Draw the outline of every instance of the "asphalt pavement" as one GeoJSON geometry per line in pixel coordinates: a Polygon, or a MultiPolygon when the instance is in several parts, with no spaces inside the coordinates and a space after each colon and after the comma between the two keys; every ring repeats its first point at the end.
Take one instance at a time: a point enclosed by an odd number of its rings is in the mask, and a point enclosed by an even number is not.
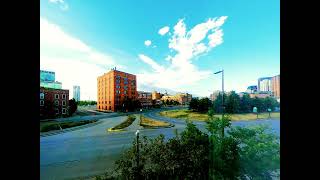
{"type": "MultiPolygon", "coordinates": [[[[93,176],[95,175],[104,173],[106,169],[112,168],[116,159],[118,158],[121,152],[131,145],[135,137],[135,131],[139,128],[141,136],[155,137],[163,133],[167,139],[176,136],[174,132],[177,128],[179,133],[184,129],[186,125],[184,121],[163,117],[158,115],[159,110],[144,113],[145,116],[175,124],[174,128],[144,129],[139,125],[137,120],[123,132],[109,132],[106,130],[120,123],[126,119],[126,116],[110,117],[101,117],[99,124],[85,128],[54,135],[44,137],[40,137],[40,176],[42,180],[50,179],[74,179],[93,176]]],[[[260,123],[270,124],[276,133],[280,135],[280,121],[278,120],[269,119],[267,120],[233,122],[232,125],[246,126],[252,124],[262,124],[260,123]]],[[[202,122],[194,122],[201,130],[205,129],[205,124],[202,122]]]]}

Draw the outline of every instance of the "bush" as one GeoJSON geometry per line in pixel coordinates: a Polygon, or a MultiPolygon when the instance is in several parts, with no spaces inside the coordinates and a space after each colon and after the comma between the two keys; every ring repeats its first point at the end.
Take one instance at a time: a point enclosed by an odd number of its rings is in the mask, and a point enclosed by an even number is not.
{"type": "Polygon", "coordinates": [[[116,161],[112,176],[109,176],[104,179],[241,179],[247,176],[254,179],[270,179],[270,172],[273,172],[279,168],[279,142],[275,136],[266,135],[266,129],[260,127],[251,129],[239,127],[229,129],[225,137],[223,129],[230,127],[230,121],[227,117],[223,119],[211,117],[207,124],[207,129],[209,133],[205,133],[199,130],[194,124],[187,122],[187,128],[179,135],[176,131],[176,136],[167,140],[162,134],[155,138],[151,138],[143,137],[139,142],[135,139],[131,147],[122,154],[120,159],[116,161]],[[138,154],[137,149],[137,142],[139,147],[139,167],[136,160],[138,154]]]}
{"type": "Polygon", "coordinates": [[[60,130],[60,126],[59,128],[58,124],[50,124],[43,126],[40,130],[40,132],[46,132],[54,130],[60,130]]]}

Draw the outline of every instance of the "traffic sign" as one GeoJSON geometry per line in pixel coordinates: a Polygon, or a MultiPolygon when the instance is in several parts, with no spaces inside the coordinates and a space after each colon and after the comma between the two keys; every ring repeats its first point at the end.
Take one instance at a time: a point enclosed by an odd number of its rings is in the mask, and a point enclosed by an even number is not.
{"type": "Polygon", "coordinates": [[[257,113],[257,107],[253,107],[253,113],[257,113]]]}

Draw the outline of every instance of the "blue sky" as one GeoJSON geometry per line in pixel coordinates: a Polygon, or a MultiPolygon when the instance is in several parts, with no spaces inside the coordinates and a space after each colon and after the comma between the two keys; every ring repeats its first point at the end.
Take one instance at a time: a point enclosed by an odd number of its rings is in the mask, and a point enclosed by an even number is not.
{"type": "Polygon", "coordinates": [[[237,0],[221,1],[214,0],[192,1],[172,1],[166,0],[158,1],[142,0],[138,1],[110,0],[95,0],[89,1],[67,0],[40,0],[40,65],[42,69],[52,70],[56,72],[56,80],[63,82],[63,88],[72,90],[72,85],[81,85],[81,99],[96,99],[96,77],[102,74],[115,66],[120,70],[136,74],[138,79],[138,90],[156,90],[160,88],[165,88],[180,92],[188,92],[202,96],[208,96],[212,91],[221,89],[221,76],[211,74],[223,68],[225,72],[225,90],[243,91],[250,85],[256,85],[258,77],[273,76],[280,73],[280,2],[273,0],[263,1],[251,0],[241,1],[237,0]],[[168,27],[169,31],[162,35],[158,31],[164,27],[168,27]],[[151,41],[151,45],[144,45],[147,40],[151,41]],[[192,52],[192,47],[200,47],[192,52]],[[215,37],[210,40],[210,34],[215,37]]]}

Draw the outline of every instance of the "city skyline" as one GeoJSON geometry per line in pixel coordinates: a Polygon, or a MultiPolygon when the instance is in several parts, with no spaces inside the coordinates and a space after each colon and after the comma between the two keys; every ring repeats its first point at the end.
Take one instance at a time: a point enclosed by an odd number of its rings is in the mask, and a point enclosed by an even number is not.
{"type": "Polygon", "coordinates": [[[96,1],[91,2],[63,1],[55,1],[41,0],[40,7],[40,65],[42,69],[56,72],[56,79],[63,83],[63,89],[72,89],[73,85],[77,84],[81,86],[81,99],[87,99],[96,100],[96,78],[107,72],[113,67],[137,75],[138,90],[143,91],[164,88],[179,92],[188,92],[199,96],[208,96],[213,91],[221,89],[221,77],[212,73],[224,68],[225,74],[225,90],[246,91],[247,86],[256,84],[259,77],[280,75],[280,35],[279,10],[280,6],[278,1],[257,2],[231,2],[223,5],[219,2],[204,1],[196,4],[190,2],[182,4],[178,2],[138,2],[110,1],[106,2],[96,1]],[[113,7],[118,11],[112,11],[113,7]]]}

